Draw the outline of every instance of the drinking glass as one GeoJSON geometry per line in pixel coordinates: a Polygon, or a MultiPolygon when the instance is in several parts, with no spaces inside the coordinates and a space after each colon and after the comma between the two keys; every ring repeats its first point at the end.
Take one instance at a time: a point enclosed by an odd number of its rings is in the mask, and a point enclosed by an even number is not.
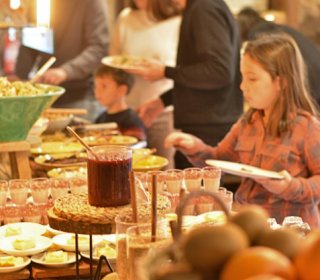
{"type": "Polygon", "coordinates": [[[22,211],[21,206],[17,206],[12,204],[10,205],[6,205],[3,209],[3,220],[4,224],[15,223],[21,222],[22,218],[22,211]]]}
{"type": "Polygon", "coordinates": [[[88,172],[88,196],[89,204],[93,206],[104,207],[125,205],[130,203],[130,189],[129,174],[132,168],[132,149],[126,146],[114,145],[107,145],[92,147],[94,154],[88,151],[88,160],[87,164],[88,172]]]}
{"type": "Polygon", "coordinates": [[[6,205],[8,193],[9,184],[7,180],[0,180],[0,206],[3,207],[6,205]]]}
{"type": "Polygon", "coordinates": [[[12,179],[10,180],[9,181],[9,185],[10,195],[13,203],[14,203],[17,205],[24,205],[27,201],[30,182],[28,179],[12,179]]]}
{"type": "Polygon", "coordinates": [[[82,193],[88,193],[87,178],[85,177],[74,177],[69,179],[69,184],[71,193],[75,194],[82,193]]]}
{"type": "Polygon", "coordinates": [[[202,172],[201,168],[191,167],[192,168],[187,168],[183,170],[183,175],[186,188],[189,192],[199,190],[201,187],[202,176],[202,172]]]}
{"type": "Polygon", "coordinates": [[[179,193],[181,188],[182,188],[183,176],[183,171],[179,169],[169,169],[165,171],[164,172],[164,179],[166,183],[166,190],[170,193],[174,194],[178,194],[179,193]]]}
{"type": "Polygon", "coordinates": [[[153,170],[155,171],[148,171],[147,174],[147,184],[149,192],[151,192],[152,188],[152,185],[153,175],[156,175],[157,177],[157,193],[160,194],[163,192],[165,180],[165,176],[163,171],[157,170],[153,170]]]}
{"type": "Polygon", "coordinates": [[[50,188],[51,196],[53,200],[57,199],[57,198],[65,195],[68,194],[69,190],[69,180],[65,178],[51,178],[49,179],[50,183],[50,188]]]}
{"type": "Polygon", "coordinates": [[[204,189],[208,191],[216,192],[219,190],[221,175],[221,169],[213,166],[207,166],[203,168],[202,167],[203,175],[203,181],[204,189]]]}
{"type": "Polygon", "coordinates": [[[48,199],[49,192],[50,186],[50,182],[48,178],[41,177],[39,178],[35,178],[30,180],[30,186],[31,194],[35,203],[47,203],[48,199]]]}
{"type": "Polygon", "coordinates": [[[153,253],[160,249],[165,247],[169,245],[172,240],[170,231],[167,220],[159,220],[156,225],[156,233],[153,237],[151,227],[151,223],[145,224],[141,224],[128,228],[126,236],[127,238],[127,256],[129,276],[128,279],[131,280],[141,279],[145,279],[143,262],[145,258],[149,253],[153,253]]]}

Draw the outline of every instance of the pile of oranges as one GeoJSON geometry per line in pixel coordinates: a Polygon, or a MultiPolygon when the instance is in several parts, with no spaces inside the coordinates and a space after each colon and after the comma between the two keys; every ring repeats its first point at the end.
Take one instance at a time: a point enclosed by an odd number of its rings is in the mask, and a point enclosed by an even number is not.
{"type": "Polygon", "coordinates": [[[197,227],[181,237],[175,245],[175,257],[158,265],[156,270],[151,271],[149,275],[150,280],[222,280],[320,280],[320,231],[316,229],[303,238],[296,230],[285,228],[271,230],[267,221],[268,215],[263,209],[257,206],[247,206],[231,217],[227,223],[222,225],[197,227]]]}

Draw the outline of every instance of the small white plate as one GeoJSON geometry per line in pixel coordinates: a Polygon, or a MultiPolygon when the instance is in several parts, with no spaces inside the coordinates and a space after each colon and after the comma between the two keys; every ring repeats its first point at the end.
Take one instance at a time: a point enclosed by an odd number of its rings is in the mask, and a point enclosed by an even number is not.
{"type": "Polygon", "coordinates": [[[42,225],[37,223],[27,222],[22,222],[18,223],[15,223],[7,224],[3,226],[0,227],[0,239],[1,237],[3,238],[8,237],[7,234],[8,227],[10,227],[13,229],[19,229],[19,233],[20,231],[22,232],[18,235],[29,235],[38,236],[43,235],[46,231],[46,227],[42,225]]]}
{"type": "MultiPolygon", "coordinates": [[[[8,273],[20,270],[29,265],[31,261],[30,258],[26,257],[22,257],[23,259],[23,263],[19,264],[19,265],[4,267],[0,267],[0,273],[8,273]]],[[[5,254],[1,254],[1,256],[5,256],[5,254]]]]}
{"type": "Polygon", "coordinates": [[[249,165],[242,164],[233,162],[218,160],[206,160],[206,164],[220,168],[223,171],[227,173],[244,177],[253,178],[264,178],[279,179],[283,179],[283,176],[277,172],[263,169],[249,165]]]}
{"type": "Polygon", "coordinates": [[[48,223],[47,227],[46,227],[49,232],[54,235],[65,234],[66,232],[58,230],[51,228],[49,224],[48,223]]]}
{"type": "MultiPolygon", "coordinates": [[[[67,233],[63,234],[57,235],[52,238],[54,244],[60,246],[63,250],[75,252],[75,242],[71,244],[67,242],[74,237],[75,237],[75,234],[70,233],[67,233]]],[[[89,251],[90,249],[90,239],[89,235],[85,235],[79,234],[78,237],[78,243],[79,251],[89,251]],[[83,238],[86,240],[82,242],[80,240],[83,238]]],[[[97,236],[92,236],[92,245],[93,247],[97,245],[101,240],[101,237],[97,236]]]]}
{"type": "MultiPolygon", "coordinates": [[[[112,243],[112,247],[114,248],[114,254],[106,256],[110,262],[115,262],[116,260],[116,248],[115,250],[116,242],[116,234],[109,234],[105,235],[101,235],[102,239],[93,250],[92,260],[99,260],[100,256],[99,257],[97,248],[102,244],[104,240],[109,242],[112,243]]],[[[90,252],[88,251],[83,251],[79,253],[85,258],[90,259],[90,252]]]]}
{"type": "MultiPolygon", "coordinates": [[[[45,262],[45,257],[48,252],[45,252],[32,256],[31,260],[35,263],[49,267],[59,267],[68,265],[76,262],[76,254],[72,252],[67,252],[68,256],[68,260],[66,262],[52,263],[45,262]]],[[[79,258],[80,260],[80,257],[79,258]]]]}
{"type": "Polygon", "coordinates": [[[52,244],[52,240],[50,238],[42,236],[31,236],[30,234],[22,237],[33,237],[35,241],[35,246],[36,247],[25,250],[17,250],[13,247],[13,243],[18,237],[21,238],[21,235],[17,236],[13,236],[4,238],[5,239],[0,240],[0,250],[8,254],[15,256],[29,256],[37,254],[42,252],[49,248],[52,244]]]}

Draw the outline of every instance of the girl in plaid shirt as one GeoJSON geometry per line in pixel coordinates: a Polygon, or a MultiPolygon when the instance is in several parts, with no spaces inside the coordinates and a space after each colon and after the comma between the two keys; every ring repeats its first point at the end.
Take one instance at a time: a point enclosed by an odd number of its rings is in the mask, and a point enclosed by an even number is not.
{"type": "Polygon", "coordinates": [[[305,66],[300,52],[295,42],[289,35],[281,34],[264,35],[254,40],[247,42],[243,49],[241,64],[242,81],[241,88],[245,99],[249,106],[249,110],[237,121],[223,140],[215,147],[208,146],[195,136],[183,133],[174,133],[168,136],[165,142],[166,146],[174,146],[183,152],[195,166],[205,166],[205,159],[216,159],[237,162],[279,172],[283,176],[281,180],[261,178],[243,178],[241,183],[235,195],[235,200],[242,204],[252,203],[262,205],[280,224],[285,216],[299,216],[313,227],[320,227],[320,219],[318,207],[320,199],[320,123],[316,106],[308,91],[305,66]]]}

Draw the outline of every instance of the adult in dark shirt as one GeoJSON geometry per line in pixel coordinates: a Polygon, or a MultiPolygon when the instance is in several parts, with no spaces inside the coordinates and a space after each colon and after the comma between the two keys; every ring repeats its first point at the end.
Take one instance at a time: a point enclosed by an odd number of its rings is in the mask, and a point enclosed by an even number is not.
{"type": "Polygon", "coordinates": [[[306,64],[308,72],[308,79],[309,83],[310,91],[314,99],[320,104],[320,85],[319,81],[320,73],[320,51],[316,44],[302,34],[298,31],[286,25],[283,25],[268,21],[261,17],[258,12],[251,8],[244,8],[238,13],[237,19],[239,24],[241,37],[243,41],[245,41],[256,38],[260,34],[265,33],[276,32],[280,32],[289,34],[296,42],[300,50],[306,64]]]}
{"type": "MultiPolygon", "coordinates": [[[[240,90],[240,77],[239,66],[240,48],[238,28],[236,22],[226,4],[221,0],[174,0],[183,10],[183,17],[180,32],[176,67],[170,67],[155,63],[149,63],[144,69],[133,72],[141,75],[146,79],[154,81],[164,77],[174,79],[174,88],[163,94],[160,98],[152,100],[142,105],[139,111],[147,127],[163,109],[170,104],[174,104],[174,118],[175,128],[197,136],[207,144],[216,145],[225,135],[242,112],[243,100],[240,90]]],[[[192,165],[181,153],[176,153],[175,158],[176,168],[185,168],[192,165]]]]}
{"type": "Polygon", "coordinates": [[[117,122],[120,132],[124,135],[132,136],[136,137],[140,140],[145,140],[146,136],[145,132],[145,128],[142,121],[136,112],[127,106],[126,97],[132,87],[134,80],[131,75],[119,69],[106,66],[102,66],[95,72],[95,95],[98,101],[106,110],[97,117],[95,123],[117,122]]]}
{"type": "MultiPolygon", "coordinates": [[[[54,65],[48,70],[43,75],[37,82],[60,85],[67,90],[53,105],[53,107],[66,108],[82,108],[87,109],[88,113],[86,117],[92,122],[103,109],[96,101],[94,96],[93,81],[93,72],[100,64],[101,59],[106,55],[108,47],[109,37],[109,33],[107,23],[107,7],[104,0],[51,0],[51,25],[54,35],[54,51],[53,55],[57,59],[54,65]]],[[[22,79],[28,79],[29,72],[38,59],[40,59],[39,66],[43,65],[51,55],[46,53],[22,46],[20,47],[15,74],[22,79]]]]}

